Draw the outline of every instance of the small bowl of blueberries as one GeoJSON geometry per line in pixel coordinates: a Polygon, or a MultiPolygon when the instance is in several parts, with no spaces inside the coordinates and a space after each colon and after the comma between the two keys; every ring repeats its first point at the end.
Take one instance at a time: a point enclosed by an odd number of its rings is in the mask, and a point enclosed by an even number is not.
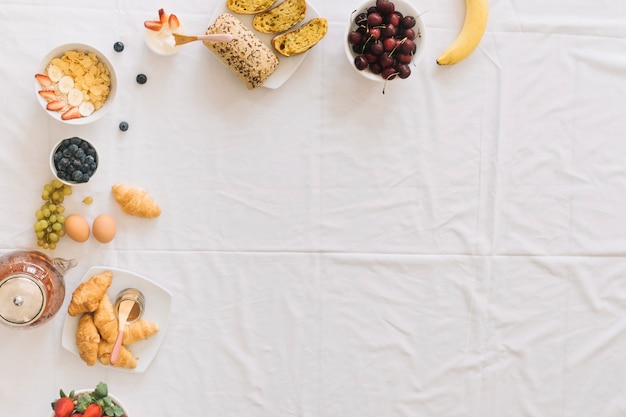
{"type": "Polygon", "coordinates": [[[50,167],[55,177],[65,184],[72,186],[88,183],[96,173],[99,163],[98,153],[94,145],[90,142],[77,136],[60,140],[53,148],[50,155],[50,167]]]}

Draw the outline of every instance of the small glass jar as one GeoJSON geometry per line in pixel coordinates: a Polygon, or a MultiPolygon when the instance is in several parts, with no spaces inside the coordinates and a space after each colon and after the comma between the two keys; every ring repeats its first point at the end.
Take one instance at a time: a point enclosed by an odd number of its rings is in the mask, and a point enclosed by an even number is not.
{"type": "Polygon", "coordinates": [[[140,319],[143,313],[145,306],[145,299],[143,294],[140,290],[133,288],[126,288],[117,295],[116,300],[114,306],[116,314],[118,314],[119,307],[122,301],[131,300],[135,302],[130,312],[126,323],[130,324],[140,319]]]}

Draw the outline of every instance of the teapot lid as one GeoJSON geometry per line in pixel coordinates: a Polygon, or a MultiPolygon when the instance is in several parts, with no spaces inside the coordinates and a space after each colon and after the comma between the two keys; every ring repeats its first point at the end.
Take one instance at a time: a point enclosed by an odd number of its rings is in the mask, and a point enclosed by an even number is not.
{"type": "Polygon", "coordinates": [[[30,276],[22,274],[16,274],[8,277],[0,283],[0,318],[4,321],[11,325],[22,326],[36,320],[43,311],[45,300],[45,292],[39,283],[30,276]]]}

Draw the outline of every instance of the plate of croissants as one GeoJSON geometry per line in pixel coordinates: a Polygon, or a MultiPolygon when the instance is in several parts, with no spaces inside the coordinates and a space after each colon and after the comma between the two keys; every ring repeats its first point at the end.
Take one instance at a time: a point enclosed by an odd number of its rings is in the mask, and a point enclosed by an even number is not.
{"type": "Polygon", "coordinates": [[[63,328],[62,345],[68,351],[75,354],[88,366],[98,365],[129,372],[139,373],[145,371],[154,358],[161,344],[168,324],[171,311],[171,294],[164,288],[147,278],[129,271],[105,266],[95,266],[90,268],[72,294],[63,328]],[[121,349],[115,365],[111,364],[111,353],[117,337],[119,327],[115,304],[117,296],[127,288],[137,289],[143,294],[144,304],[141,316],[136,320],[127,323],[124,330],[121,349]]]}

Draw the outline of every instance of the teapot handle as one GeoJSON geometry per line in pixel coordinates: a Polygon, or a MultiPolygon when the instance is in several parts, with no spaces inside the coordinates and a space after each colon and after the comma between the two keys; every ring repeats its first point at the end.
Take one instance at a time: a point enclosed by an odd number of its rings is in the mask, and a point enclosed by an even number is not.
{"type": "Polygon", "coordinates": [[[53,266],[57,269],[58,269],[62,276],[63,275],[64,275],[67,270],[76,266],[77,265],[77,261],[73,259],[68,260],[61,258],[53,258],[52,261],[53,266]]]}

